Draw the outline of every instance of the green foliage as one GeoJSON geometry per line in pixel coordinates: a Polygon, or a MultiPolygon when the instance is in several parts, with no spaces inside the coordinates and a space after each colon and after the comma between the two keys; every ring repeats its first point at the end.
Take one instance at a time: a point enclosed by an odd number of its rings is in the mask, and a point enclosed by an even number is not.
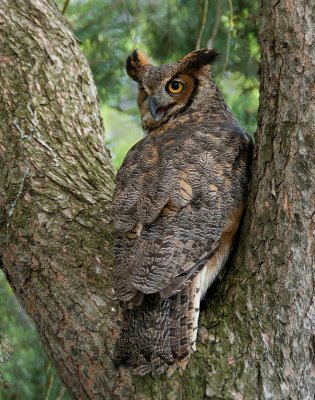
{"type": "MultiPolygon", "coordinates": [[[[148,53],[152,60],[161,63],[175,61],[194,49],[201,18],[203,0],[161,0],[157,1],[131,0],[116,1],[110,0],[70,0],[69,6],[66,11],[66,16],[79,40],[90,64],[97,87],[102,100],[119,108],[122,101],[129,96],[131,91],[125,71],[125,61],[128,54],[136,48],[140,48],[148,53]]],[[[243,83],[245,79],[250,79],[252,84],[257,72],[257,62],[259,58],[259,48],[252,16],[256,11],[258,2],[247,0],[219,0],[209,3],[204,30],[202,34],[201,47],[214,46],[222,53],[221,62],[214,70],[217,77],[223,87],[225,78],[224,74],[226,70],[244,75],[244,79],[237,81],[243,83]]],[[[257,96],[254,92],[252,102],[257,106],[257,96]]],[[[247,91],[246,96],[252,95],[247,91]]],[[[255,84],[258,91],[257,80],[255,84]]]]}
{"type": "MultiPolygon", "coordinates": [[[[101,99],[108,112],[105,116],[105,128],[108,135],[107,142],[114,156],[114,166],[118,168],[127,151],[141,135],[138,115],[136,111],[136,86],[131,83],[125,72],[125,60],[129,53],[136,48],[141,48],[150,56],[153,62],[160,63],[175,61],[195,48],[197,34],[200,30],[204,0],[161,0],[157,1],[131,0],[114,1],[110,0],[71,0],[65,14],[78,38],[91,66],[101,99]],[[125,113],[109,111],[109,106],[125,113]],[[127,117],[124,113],[132,116],[127,124],[127,117]],[[137,129],[140,134],[134,134],[137,129]]],[[[201,35],[201,47],[216,47],[221,53],[221,59],[213,69],[215,80],[221,88],[229,105],[241,123],[249,133],[253,134],[256,128],[256,111],[258,107],[258,81],[256,75],[259,56],[259,49],[253,15],[257,8],[257,3],[249,0],[219,0],[209,3],[206,15],[206,23],[201,35]]],[[[59,5],[62,9],[63,2],[59,0],[59,5]]]]}
{"type": "Polygon", "coordinates": [[[111,152],[113,164],[118,169],[122,162],[129,148],[142,138],[141,127],[139,123],[140,119],[139,112],[137,117],[113,108],[103,105],[101,108],[101,113],[103,118],[106,122],[106,139],[107,145],[111,152]]]}
{"type": "Polygon", "coordinates": [[[0,331],[4,332],[13,350],[10,360],[0,364],[0,369],[9,385],[8,389],[0,389],[0,400],[22,399],[25,400],[36,400],[44,399],[51,400],[59,398],[64,400],[71,399],[69,395],[65,393],[64,389],[49,362],[44,352],[35,328],[16,300],[2,273],[0,275],[0,296],[1,300],[0,309],[0,331]],[[62,397],[58,397],[61,393],[62,397]]]}
{"type": "Polygon", "coordinates": [[[113,98],[117,97],[121,87],[122,71],[124,70],[125,58],[131,47],[131,41],[129,31],[128,14],[124,7],[124,2],[117,2],[109,0],[103,0],[99,1],[91,0],[79,0],[71,2],[67,10],[67,15],[71,26],[81,43],[82,47],[91,67],[100,96],[104,99],[113,98]]]}
{"type": "Polygon", "coordinates": [[[255,131],[257,124],[256,117],[259,98],[258,82],[256,78],[246,78],[243,73],[233,72],[225,72],[223,80],[219,81],[219,86],[224,96],[227,100],[229,106],[233,111],[240,123],[252,136],[255,131]]]}

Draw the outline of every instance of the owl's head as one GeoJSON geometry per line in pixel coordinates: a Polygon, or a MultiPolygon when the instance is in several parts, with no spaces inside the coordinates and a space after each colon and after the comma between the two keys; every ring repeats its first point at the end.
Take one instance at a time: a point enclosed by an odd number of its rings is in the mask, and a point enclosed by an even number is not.
{"type": "Polygon", "coordinates": [[[158,66],[154,66],[150,64],[147,57],[142,53],[136,50],[127,58],[126,69],[129,76],[137,82],[139,86],[138,103],[140,109],[143,129],[147,133],[159,127],[176,115],[178,115],[192,106],[193,102],[198,106],[198,101],[194,101],[198,96],[200,81],[204,82],[211,81],[211,76],[209,72],[210,65],[215,61],[219,54],[215,49],[200,49],[190,53],[177,62],[158,66]]]}

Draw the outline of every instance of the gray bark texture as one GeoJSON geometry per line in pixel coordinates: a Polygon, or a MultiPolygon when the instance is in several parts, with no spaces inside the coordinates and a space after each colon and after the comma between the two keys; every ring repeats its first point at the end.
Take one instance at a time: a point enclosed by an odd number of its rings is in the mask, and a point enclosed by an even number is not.
{"type": "Polygon", "coordinates": [[[251,192],[247,211],[236,251],[225,271],[206,298],[200,320],[199,343],[184,372],[157,378],[132,376],[128,370],[115,370],[111,357],[119,329],[119,307],[111,291],[111,245],[113,236],[110,213],[110,200],[114,182],[114,171],[103,142],[103,129],[96,92],[89,69],[76,41],[52,0],[3,0],[0,4],[0,197],[0,251],[3,269],[16,295],[35,323],[46,348],[75,399],[168,399],[287,400],[315,399],[315,304],[314,300],[315,154],[315,4],[307,0],[262,1],[258,22],[262,53],[261,70],[261,96],[251,192]]]}
{"type": "Polygon", "coordinates": [[[5,0],[0,2],[0,165],[0,199],[1,203],[0,236],[0,250],[4,272],[21,304],[34,321],[48,352],[55,361],[62,379],[70,387],[75,398],[97,398],[98,394],[107,392],[114,374],[109,356],[116,330],[113,310],[110,278],[112,230],[109,208],[114,181],[114,172],[108,152],[104,146],[104,136],[96,90],[87,64],[75,39],[53,1],[29,0],[5,0]]]}

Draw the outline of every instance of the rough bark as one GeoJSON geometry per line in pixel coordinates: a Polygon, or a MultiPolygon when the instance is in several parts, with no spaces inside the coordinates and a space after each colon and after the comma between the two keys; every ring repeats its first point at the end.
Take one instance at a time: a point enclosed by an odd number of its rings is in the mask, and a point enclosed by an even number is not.
{"type": "Polygon", "coordinates": [[[314,229],[315,146],[314,141],[315,117],[314,87],[315,75],[315,5],[306,0],[285,0],[262,2],[259,19],[262,54],[261,73],[261,98],[251,194],[237,253],[217,284],[208,295],[201,317],[198,351],[191,359],[184,373],[156,379],[133,377],[126,371],[116,371],[111,362],[111,353],[117,333],[117,304],[112,300],[110,278],[112,229],[110,222],[109,201],[113,184],[113,170],[103,143],[102,128],[94,86],[87,66],[74,39],[52,1],[26,0],[4,0],[0,5],[0,77],[2,98],[0,102],[1,164],[1,251],[4,270],[16,294],[36,324],[48,351],[55,361],[61,376],[77,399],[108,399],[112,398],[139,399],[313,399],[315,391],[314,229]]]}
{"type": "MultiPolygon", "coordinates": [[[[4,363],[9,361],[11,357],[13,349],[12,348],[7,337],[6,337],[2,331],[0,331],[0,364],[4,363]]],[[[9,387],[8,383],[4,377],[2,372],[0,370],[0,391],[2,388],[6,389],[9,387]]]]}
{"type": "Polygon", "coordinates": [[[35,323],[47,350],[55,361],[62,378],[77,398],[93,398],[109,389],[114,371],[108,367],[111,363],[109,352],[114,340],[115,322],[112,317],[110,274],[112,228],[110,222],[109,204],[114,181],[114,171],[104,144],[104,137],[96,90],[89,69],[76,40],[71,33],[53,1],[27,0],[5,0],[0,3],[0,121],[0,159],[1,167],[0,180],[1,194],[0,249],[4,271],[18,298],[35,323]]]}

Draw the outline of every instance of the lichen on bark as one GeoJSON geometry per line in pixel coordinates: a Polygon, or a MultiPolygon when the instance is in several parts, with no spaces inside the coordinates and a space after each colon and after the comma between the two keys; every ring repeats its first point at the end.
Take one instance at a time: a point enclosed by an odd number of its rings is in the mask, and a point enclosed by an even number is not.
{"type": "Polygon", "coordinates": [[[9,384],[5,378],[2,372],[2,368],[1,364],[4,364],[9,361],[12,355],[12,351],[13,351],[12,347],[9,342],[8,338],[6,336],[3,331],[0,331],[0,389],[7,389],[9,386],[9,384]]]}
{"type": "Polygon", "coordinates": [[[111,385],[108,381],[111,374],[103,374],[104,365],[112,364],[109,354],[115,338],[114,305],[112,301],[110,278],[112,229],[109,203],[114,183],[114,170],[111,164],[109,154],[104,145],[104,134],[96,91],[89,68],[76,40],[71,33],[53,1],[5,1],[0,4],[0,38],[1,44],[0,67],[1,92],[0,115],[2,121],[0,130],[1,196],[2,209],[0,234],[3,269],[15,293],[25,309],[34,321],[48,352],[54,360],[63,379],[77,398],[90,398],[111,385]]]}

